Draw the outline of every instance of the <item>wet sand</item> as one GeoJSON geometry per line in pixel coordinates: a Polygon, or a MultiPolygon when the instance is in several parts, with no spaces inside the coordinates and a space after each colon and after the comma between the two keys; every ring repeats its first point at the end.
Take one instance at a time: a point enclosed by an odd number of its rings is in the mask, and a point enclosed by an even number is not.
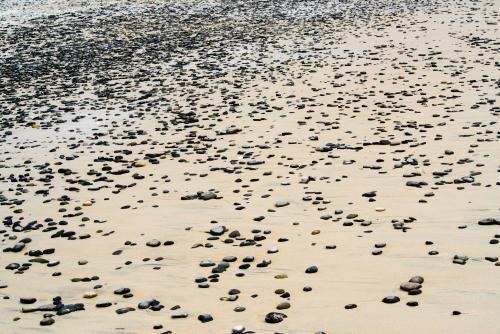
{"type": "Polygon", "coordinates": [[[27,1],[23,8],[7,2],[0,20],[0,208],[2,227],[0,266],[0,333],[467,333],[496,333],[500,294],[499,135],[498,116],[498,1],[357,1],[205,2],[183,1],[117,1],[64,3],[27,1]]]}

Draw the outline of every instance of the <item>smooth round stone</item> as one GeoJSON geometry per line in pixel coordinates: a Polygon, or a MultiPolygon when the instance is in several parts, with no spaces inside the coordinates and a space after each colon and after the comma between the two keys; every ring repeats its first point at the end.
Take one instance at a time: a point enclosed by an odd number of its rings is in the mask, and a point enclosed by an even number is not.
{"type": "Polygon", "coordinates": [[[246,310],[246,308],[242,306],[238,306],[233,309],[235,312],[242,312],[246,310]]]}
{"type": "Polygon", "coordinates": [[[456,311],[456,310],[452,312],[452,315],[459,315],[462,313],[460,311],[456,311]]]}
{"type": "Polygon", "coordinates": [[[56,260],[52,260],[47,263],[47,267],[52,267],[56,266],[60,264],[60,261],[56,260]]]}
{"type": "Polygon", "coordinates": [[[308,292],[312,291],[312,287],[309,286],[305,286],[303,289],[304,292],[308,292]]]}
{"type": "Polygon", "coordinates": [[[291,304],[288,302],[281,302],[283,303],[279,303],[276,308],[279,310],[282,310],[287,309],[291,307],[291,304]]]}
{"type": "Polygon", "coordinates": [[[130,289],[128,288],[119,288],[114,291],[114,294],[121,295],[122,295],[126,294],[130,292],[130,289]]]}
{"type": "Polygon", "coordinates": [[[227,262],[223,261],[221,262],[216,266],[219,268],[226,269],[230,267],[230,264],[227,262]]]}
{"type": "Polygon", "coordinates": [[[420,276],[416,276],[412,277],[409,281],[409,282],[422,284],[424,282],[424,278],[420,276]]]}
{"type": "Polygon", "coordinates": [[[382,248],[386,247],[386,243],[376,243],[375,246],[375,248],[382,248]]]}
{"type": "Polygon", "coordinates": [[[242,334],[245,330],[246,328],[242,325],[237,325],[232,328],[231,334],[242,334]]]}
{"type": "Polygon", "coordinates": [[[32,304],[36,302],[38,300],[35,298],[20,298],[20,303],[23,304],[32,304]]]}
{"type": "Polygon", "coordinates": [[[277,201],[275,204],[275,207],[279,208],[280,207],[284,207],[289,205],[290,204],[289,202],[284,200],[279,200],[281,201],[277,201]]]}
{"type": "Polygon", "coordinates": [[[287,274],[281,273],[283,274],[278,274],[273,277],[276,279],[284,279],[288,278],[287,274]]]}
{"type": "Polygon", "coordinates": [[[96,307],[99,308],[105,308],[110,306],[113,304],[110,302],[104,302],[96,304],[96,307]]]}
{"type": "Polygon", "coordinates": [[[279,323],[283,321],[283,320],[288,317],[285,314],[277,312],[271,312],[265,315],[265,322],[268,323],[279,323]]]}
{"type": "Polygon", "coordinates": [[[217,226],[210,229],[209,233],[214,236],[221,236],[225,231],[225,227],[221,226],[217,226]]]}
{"type": "Polygon", "coordinates": [[[418,306],[418,302],[416,301],[410,301],[406,303],[407,306],[414,307],[418,306]]]}
{"type": "Polygon", "coordinates": [[[12,252],[19,252],[24,249],[25,245],[24,243],[20,242],[18,243],[16,243],[12,248],[12,252]]]}
{"type": "Polygon", "coordinates": [[[213,320],[213,317],[209,314],[201,314],[198,316],[198,320],[203,323],[209,322],[213,320]]]}
{"type": "Polygon", "coordinates": [[[388,296],[384,298],[383,298],[382,302],[387,304],[391,304],[396,303],[400,301],[400,298],[396,296],[388,296]]]}
{"type": "Polygon", "coordinates": [[[123,314],[133,311],[135,311],[135,308],[131,307],[123,307],[125,308],[120,308],[115,311],[118,314],[123,314]]]}
{"type": "Polygon", "coordinates": [[[231,295],[227,297],[221,297],[220,300],[224,301],[228,301],[232,302],[238,300],[239,296],[237,295],[231,295]]]}
{"type": "Polygon", "coordinates": [[[143,301],[138,304],[138,308],[141,309],[148,309],[151,305],[151,301],[143,301]]]}
{"type": "Polygon", "coordinates": [[[273,254],[278,252],[279,251],[277,247],[272,247],[266,252],[269,254],[273,254]]]}
{"type": "Polygon", "coordinates": [[[40,325],[43,326],[49,326],[55,323],[55,319],[54,319],[51,317],[47,317],[45,318],[40,321],[40,325]]]}
{"type": "Polygon", "coordinates": [[[97,293],[92,291],[90,292],[88,292],[84,293],[83,298],[89,299],[94,298],[97,296],[97,293]]]}
{"type": "Polygon", "coordinates": [[[352,309],[357,308],[357,305],[355,304],[347,304],[346,306],[345,304],[345,309],[352,309]]]}
{"type": "Polygon", "coordinates": [[[421,288],[421,284],[412,282],[405,282],[400,285],[400,289],[407,292],[414,290],[419,289],[421,288]]]}
{"type": "Polygon", "coordinates": [[[316,266],[312,266],[308,267],[305,271],[305,273],[311,274],[313,273],[317,273],[318,271],[318,267],[316,266]]]}
{"type": "Polygon", "coordinates": [[[230,232],[228,236],[228,237],[233,238],[237,238],[241,236],[240,232],[236,230],[235,230],[231,232],[230,232]]]}
{"type": "Polygon", "coordinates": [[[199,267],[208,267],[215,266],[215,263],[209,260],[202,260],[199,265],[201,266],[199,267]]]}
{"type": "Polygon", "coordinates": [[[179,311],[175,311],[171,314],[171,318],[174,319],[186,318],[188,317],[188,313],[186,312],[179,311]]]}
{"type": "Polygon", "coordinates": [[[161,242],[159,240],[155,239],[151,240],[146,243],[147,246],[152,247],[157,247],[161,245],[161,242]]]}

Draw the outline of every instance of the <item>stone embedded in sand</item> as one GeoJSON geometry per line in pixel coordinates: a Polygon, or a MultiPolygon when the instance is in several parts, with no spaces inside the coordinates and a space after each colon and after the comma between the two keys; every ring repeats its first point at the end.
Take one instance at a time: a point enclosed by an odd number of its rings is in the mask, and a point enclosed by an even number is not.
{"type": "Polygon", "coordinates": [[[33,304],[38,300],[35,298],[20,298],[20,303],[23,304],[33,304]]]}
{"type": "Polygon", "coordinates": [[[267,252],[269,254],[274,254],[279,252],[279,250],[276,246],[272,246],[274,247],[269,248],[267,252]]]}
{"type": "Polygon", "coordinates": [[[282,322],[287,317],[285,314],[276,312],[271,312],[265,315],[265,322],[268,323],[273,323],[273,324],[282,322]]]}
{"type": "Polygon", "coordinates": [[[478,221],[478,224],[483,226],[500,225],[500,220],[498,220],[494,218],[485,218],[487,219],[482,219],[478,221]]]}
{"type": "Polygon", "coordinates": [[[156,239],[153,239],[149,241],[146,244],[147,246],[152,247],[157,247],[161,245],[161,242],[160,241],[156,239]]]}
{"type": "Polygon", "coordinates": [[[312,266],[308,267],[305,271],[305,273],[311,274],[313,273],[317,273],[318,271],[318,267],[316,266],[312,266]]]}
{"type": "Polygon", "coordinates": [[[400,298],[396,296],[386,296],[388,297],[384,297],[382,300],[383,303],[390,304],[396,303],[400,301],[400,298]]]}
{"type": "Polygon", "coordinates": [[[246,328],[242,325],[237,325],[232,328],[231,334],[243,334],[241,333],[245,332],[245,330],[246,328]]]}
{"type": "Polygon", "coordinates": [[[214,236],[219,236],[223,235],[226,231],[226,228],[223,226],[217,226],[210,229],[209,233],[214,236]]]}
{"type": "Polygon", "coordinates": [[[40,322],[40,325],[43,326],[49,326],[55,323],[55,319],[52,317],[45,317],[47,318],[43,318],[40,322]]]}
{"type": "Polygon", "coordinates": [[[198,195],[199,199],[207,201],[207,200],[216,199],[217,199],[217,194],[216,194],[212,192],[200,192],[198,195]]]}
{"type": "Polygon", "coordinates": [[[89,299],[97,297],[97,293],[92,291],[90,292],[88,292],[84,293],[83,298],[89,299]]]}
{"type": "Polygon", "coordinates": [[[173,313],[172,311],[171,318],[174,319],[179,319],[186,318],[188,317],[188,313],[187,312],[179,311],[174,311],[173,313]]]}
{"type": "Polygon", "coordinates": [[[110,302],[100,302],[102,303],[97,303],[96,306],[98,308],[105,308],[110,306],[113,304],[110,302]]]}
{"type": "Polygon", "coordinates": [[[120,308],[114,311],[118,314],[123,314],[133,311],[135,311],[135,308],[131,307],[122,307],[124,308],[120,308]]]}
{"type": "Polygon", "coordinates": [[[215,266],[215,263],[209,260],[202,260],[199,265],[201,266],[199,267],[208,267],[215,266]]]}
{"type": "Polygon", "coordinates": [[[289,309],[291,306],[289,302],[282,302],[280,303],[275,307],[279,310],[289,309]]]}
{"type": "Polygon", "coordinates": [[[372,198],[377,196],[377,191],[371,191],[369,192],[364,193],[363,192],[362,197],[372,198]]]}
{"type": "Polygon", "coordinates": [[[282,207],[288,206],[290,203],[288,201],[282,200],[280,200],[275,203],[275,207],[279,208],[282,207]]]}
{"type": "Polygon", "coordinates": [[[284,273],[280,273],[282,274],[278,274],[273,277],[276,279],[284,279],[288,278],[288,275],[284,273]]]}
{"type": "Polygon", "coordinates": [[[213,320],[213,319],[212,315],[208,314],[201,314],[198,316],[198,320],[203,323],[209,322],[213,320]]]}
{"type": "Polygon", "coordinates": [[[114,289],[114,294],[119,295],[123,295],[129,293],[131,290],[128,288],[119,288],[115,290],[114,289]]]}

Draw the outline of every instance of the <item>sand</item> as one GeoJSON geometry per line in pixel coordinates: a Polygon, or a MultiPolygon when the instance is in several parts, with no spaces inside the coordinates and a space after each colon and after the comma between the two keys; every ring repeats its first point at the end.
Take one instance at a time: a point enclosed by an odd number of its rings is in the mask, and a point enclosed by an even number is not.
{"type": "Polygon", "coordinates": [[[1,42],[0,212],[3,219],[0,262],[0,333],[12,333],[276,333],[499,333],[496,325],[500,303],[499,204],[498,49],[498,1],[348,2],[321,1],[239,2],[88,1],[66,6],[59,2],[26,3],[23,11],[11,2],[0,23],[1,42]],[[46,311],[24,313],[21,309],[53,303],[57,295],[65,305],[83,303],[84,310],[62,315],[46,311]],[[212,268],[199,266],[204,259],[218,264],[227,255],[237,259],[213,281],[212,268]],[[410,295],[399,287],[415,275],[424,277],[423,285],[410,295]],[[158,311],[138,309],[138,303],[156,298],[164,307],[158,311]],[[265,318],[271,311],[287,315],[280,323],[266,323],[265,318]],[[221,300],[232,289],[240,290],[236,301],[221,300]],[[10,249],[23,238],[31,238],[20,252],[10,249]],[[248,269],[239,269],[245,255],[255,258],[248,269]],[[227,230],[216,238],[207,232],[219,225],[227,230]],[[117,288],[130,288],[129,299],[114,293],[117,288]],[[391,305],[381,302],[386,296],[398,296],[400,301],[391,305]],[[208,278],[209,288],[199,288],[196,277],[208,278]],[[217,198],[202,200],[196,192],[211,192],[217,198]],[[172,319],[174,305],[188,317],[172,319]],[[33,305],[21,305],[20,298],[37,298],[33,305]],[[44,315],[56,321],[48,326],[39,325],[44,315]],[[200,322],[199,314],[211,314],[213,321],[200,322]],[[127,306],[135,309],[121,315],[114,311],[127,306]],[[145,245],[155,238],[162,243],[157,248],[145,245]],[[33,259],[60,261],[54,267],[33,259]],[[282,301],[291,303],[289,309],[275,309],[282,301]],[[28,253],[53,248],[54,254],[28,253]],[[255,266],[266,259],[272,260],[266,268],[255,266]],[[62,230],[76,233],[59,237],[56,233],[62,230]],[[309,266],[317,266],[317,273],[305,273],[309,266]],[[71,279],[99,276],[87,282],[71,279]],[[96,298],[83,298],[87,292],[96,292],[96,298]],[[29,266],[6,269],[12,263],[29,266]],[[489,226],[478,222],[491,217],[489,226]],[[95,307],[107,301],[110,307],[95,307]],[[109,172],[125,170],[120,176],[109,172]],[[416,300],[417,307],[405,305],[416,300]],[[228,237],[235,230],[240,236],[228,237]]]}

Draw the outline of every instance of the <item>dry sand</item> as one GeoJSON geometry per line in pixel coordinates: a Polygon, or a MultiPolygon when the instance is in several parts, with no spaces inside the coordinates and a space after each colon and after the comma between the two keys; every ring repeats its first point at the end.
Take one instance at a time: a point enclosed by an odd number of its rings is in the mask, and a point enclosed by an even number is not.
{"type": "Polygon", "coordinates": [[[499,333],[497,324],[500,305],[499,192],[498,21],[499,1],[350,1],[337,3],[332,1],[232,2],[76,2],[68,9],[60,2],[26,2],[23,12],[11,2],[0,23],[0,112],[0,217],[3,221],[0,262],[0,333],[232,333],[499,333]],[[416,275],[425,281],[409,293],[399,287],[416,275]],[[165,308],[141,310],[138,303],[155,299],[165,308]],[[287,315],[278,324],[264,321],[270,311],[287,315]],[[84,309],[61,315],[62,308],[83,302],[84,309]],[[53,311],[22,312],[49,303],[53,311]],[[209,288],[200,288],[194,279],[206,277],[209,288]],[[401,298],[392,305],[381,301],[389,295],[401,298]],[[32,305],[23,305],[20,298],[37,298],[32,305]],[[212,322],[199,321],[200,314],[211,314],[212,322]],[[246,256],[254,257],[248,268],[242,267],[246,256]],[[277,311],[276,306],[288,301],[290,308],[277,311]],[[119,288],[131,289],[125,296],[114,293],[119,288]],[[225,226],[222,236],[214,232],[210,229],[225,226]],[[162,243],[155,248],[146,244],[155,239],[162,243]],[[227,301],[232,288],[238,300],[227,301]],[[317,266],[317,273],[305,273],[310,266],[317,266]],[[117,314],[116,310],[129,307],[129,312],[117,314]],[[187,318],[172,319],[177,311],[187,318]],[[215,266],[199,266],[209,259],[215,266]],[[256,265],[268,260],[266,268],[256,265]]]}

